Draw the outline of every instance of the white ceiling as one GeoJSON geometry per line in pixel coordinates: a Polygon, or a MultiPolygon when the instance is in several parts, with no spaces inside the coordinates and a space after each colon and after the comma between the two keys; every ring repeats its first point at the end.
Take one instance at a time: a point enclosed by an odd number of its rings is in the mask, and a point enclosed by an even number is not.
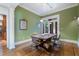
{"type": "Polygon", "coordinates": [[[8,7],[16,7],[18,5],[36,14],[40,16],[44,16],[52,13],[66,9],[77,5],[79,4],[75,3],[0,3],[0,5],[2,5],[8,7]]]}
{"type": "Polygon", "coordinates": [[[19,4],[17,3],[0,3],[0,6],[6,7],[11,8],[9,7],[14,7],[14,8],[19,4]]]}
{"type": "Polygon", "coordinates": [[[72,7],[78,5],[75,3],[24,3],[20,4],[20,6],[25,8],[26,9],[27,9],[32,12],[36,13],[37,15],[44,16],[58,11],[72,7]]]}

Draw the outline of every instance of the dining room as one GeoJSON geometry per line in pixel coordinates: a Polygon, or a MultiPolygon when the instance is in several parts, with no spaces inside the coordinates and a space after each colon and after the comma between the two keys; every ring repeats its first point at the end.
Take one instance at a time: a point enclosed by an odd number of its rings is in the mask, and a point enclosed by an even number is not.
{"type": "Polygon", "coordinates": [[[9,18],[6,19],[8,19],[7,22],[8,22],[6,26],[7,26],[7,43],[6,42],[7,46],[5,46],[7,47],[3,46],[3,55],[6,56],[6,55],[9,56],[77,56],[79,55],[78,40],[78,24],[79,10],[78,12],[79,8],[79,4],[77,3],[27,3],[11,4],[7,3],[5,4],[6,3],[0,5],[1,9],[2,8],[2,5],[7,6],[8,6],[8,8],[2,9],[3,10],[5,11],[5,9],[8,11],[6,13],[9,18]],[[9,6],[14,6],[12,7],[9,6]]]}

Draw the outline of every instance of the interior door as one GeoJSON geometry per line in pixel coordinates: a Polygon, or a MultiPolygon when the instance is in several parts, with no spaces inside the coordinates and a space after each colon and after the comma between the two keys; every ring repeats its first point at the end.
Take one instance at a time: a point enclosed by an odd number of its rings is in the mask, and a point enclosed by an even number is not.
{"type": "Polygon", "coordinates": [[[54,23],[52,21],[50,24],[50,33],[53,34],[55,32],[53,31],[54,27],[53,28],[54,23]]]}
{"type": "Polygon", "coordinates": [[[2,26],[2,39],[5,40],[6,40],[6,15],[3,15],[2,26]]]}
{"type": "Polygon", "coordinates": [[[57,19],[53,19],[48,22],[49,28],[49,33],[59,35],[59,21],[57,19]]]}
{"type": "Polygon", "coordinates": [[[53,16],[49,16],[42,19],[46,21],[45,24],[43,21],[44,26],[41,26],[42,31],[40,32],[44,33],[48,33],[57,34],[58,37],[60,35],[59,24],[60,16],[59,15],[55,15],[53,16]]]}

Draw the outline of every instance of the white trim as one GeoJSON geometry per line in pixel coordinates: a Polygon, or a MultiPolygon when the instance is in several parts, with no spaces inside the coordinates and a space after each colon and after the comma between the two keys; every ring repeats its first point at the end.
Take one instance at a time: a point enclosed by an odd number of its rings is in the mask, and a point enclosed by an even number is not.
{"type": "Polygon", "coordinates": [[[73,43],[77,44],[78,42],[74,40],[62,39],[59,40],[66,42],[73,43]]]}
{"type": "Polygon", "coordinates": [[[38,15],[41,16],[40,14],[35,11],[30,9],[31,8],[28,8],[23,5],[19,4],[19,6],[25,9],[38,15]]]}
{"type": "Polygon", "coordinates": [[[15,35],[14,26],[14,10],[16,10],[12,7],[10,8],[9,9],[9,23],[8,21],[9,25],[9,38],[8,42],[9,44],[8,48],[10,49],[15,48],[15,42],[14,44],[15,37],[14,33],[15,35]]]}
{"type": "Polygon", "coordinates": [[[23,9],[29,10],[29,11],[34,13],[40,16],[43,16],[53,13],[64,10],[70,8],[71,8],[78,5],[79,4],[74,4],[72,5],[61,8],[60,8],[56,10],[52,10],[48,12],[44,13],[41,14],[29,8],[28,8],[23,5],[19,4],[19,6],[25,8],[23,9]]]}
{"type": "Polygon", "coordinates": [[[27,42],[32,41],[32,39],[25,39],[27,40],[20,41],[15,43],[15,45],[17,45],[27,42]]]}
{"type": "MultiPolygon", "coordinates": [[[[46,20],[50,19],[57,18],[57,20],[48,21],[48,33],[50,33],[50,27],[49,29],[50,25],[50,22],[54,22],[57,21],[58,23],[58,31],[57,32],[59,33],[57,33],[59,37],[60,31],[60,23],[59,25],[60,19],[60,15],[56,14],[58,15],[54,15],[42,18],[42,20],[46,20]]],[[[45,31],[44,32],[45,34],[45,31]]]]}
{"type": "MultiPolygon", "coordinates": [[[[9,12],[9,8],[6,7],[0,4],[0,14],[5,15],[6,15],[6,23],[7,21],[6,26],[7,28],[6,29],[7,33],[6,31],[7,35],[6,37],[7,45],[7,49],[9,46],[9,35],[10,37],[9,32],[9,17],[10,19],[9,12]],[[6,11],[5,12],[5,10],[6,10],[6,11]]],[[[11,48],[10,47],[10,49],[11,49],[11,48]]]]}
{"type": "Polygon", "coordinates": [[[6,36],[7,40],[7,47],[8,49],[12,49],[15,48],[14,39],[15,41],[14,37],[15,39],[14,34],[14,13],[16,5],[15,7],[13,6],[14,7],[10,6],[12,7],[7,7],[7,6],[3,4],[4,5],[0,5],[0,14],[8,16],[7,17],[7,21],[6,19],[7,24],[6,25],[7,29],[6,27],[7,34],[7,38],[6,36]],[[6,11],[5,12],[5,10],[6,10],[6,11]]]}
{"type": "MultiPolygon", "coordinates": [[[[25,43],[33,40],[31,39],[25,39],[27,40],[20,41],[15,43],[15,45],[19,45],[23,43],[25,43]]],[[[62,41],[72,43],[78,44],[78,42],[73,40],[65,39],[59,39],[62,41]]]]}
{"type": "Polygon", "coordinates": [[[40,16],[44,16],[54,13],[65,10],[66,9],[72,8],[73,7],[78,6],[78,4],[74,4],[63,8],[60,8],[56,10],[52,10],[46,13],[42,14],[40,14],[40,16]]]}
{"type": "Polygon", "coordinates": [[[79,48],[79,38],[77,43],[78,45],[79,48]]]}
{"type": "Polygon", "coordinates": [[[42,20],[46,20],[54,18],[59,17],[59,14],[55,15],[53,15],[42,18],[42,20]]]}

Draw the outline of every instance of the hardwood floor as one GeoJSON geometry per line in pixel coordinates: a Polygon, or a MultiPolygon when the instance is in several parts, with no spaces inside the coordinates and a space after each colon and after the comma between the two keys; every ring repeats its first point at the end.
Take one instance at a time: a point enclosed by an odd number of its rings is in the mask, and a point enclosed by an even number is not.
{"type": "MultiPolygon", "coordinates": [[[[36,49],[33,47],[31,42],[23,43],[23,44],[17,45],[15,49],[10,50],[6,48],[6,46],[4,45],[2,46],[2,50],[0,50],[0,55],[2,53],[3,56],[49,56],[49,53],[42,49],[39,49],[40,50],[36,49]],[[2,52],[1,52],[2,51],[2,52]]],[[[74,43],[62,42],[62,48],[59,49],[58,51],[54,51],[53,49],[51,53],[52,53],[51,56],[79,56],[79,49],[76,44],[73,44],[74,43]]],[[[0,49],[1,49],[1,46],[0,46],[0,49]]]]}

